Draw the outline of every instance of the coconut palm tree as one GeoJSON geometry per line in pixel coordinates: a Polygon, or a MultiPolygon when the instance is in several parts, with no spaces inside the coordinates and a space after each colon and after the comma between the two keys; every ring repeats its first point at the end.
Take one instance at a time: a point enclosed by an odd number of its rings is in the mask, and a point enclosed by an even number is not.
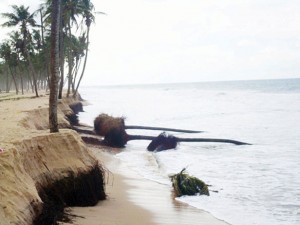
{"type": "MultiPolygon", "coordinates": [[[[80,5],[81,0],[61,0],[61,7],[60,30],[60,73],[61,71],[59,94],[59,98],[63,97],[62,96],[62,91],[64,84],[64,67],[65,59],[67,59],[68,67],[68,87],[67,96],[69,96],[71,91],[71,87],[73,79],[72,75],[73,71],[74,63],[74,59],[72,56],[72,24],[78,26],[77,20],[77,16],[81,14],[82,11],[80,5]]],[[[51,10],[52,6],[51,4],[52,0],[46,0],[45,6],[46,10],[45,16],[45,20],[47,23],[51,22],[51,10]]]]}
{"type": "MultiPolygon", "coordinates": [[[[19,68],[19,71],[21,71],[20,66],[21,68],[21,62],[20,57],[23,47],[22,45],[23,43],[20,36],[21,36],[19,32],[15,31],[9,35],[10,39],[10,43],[12,48],[14,52],[14,54],[16,61],[16,66],[20,67],[19,68]]],[[[24,88],[23,75],[21,72],[19,73],[21,81],[21,86],[22,94],[24,94],[24,88]]]]}
{"type": "MultiPolygon", "coordinates": [[[[89,0],[82,0],[81,2],[83,14],[83,17],[85,21],[86,29],[87,30],[86,33],[87,33],[86,38],[86,42],[85,57],[82,71],[78,82],[74,93],[73,94],[74,98],[75,97],[78,91],[78,89],[85,71],[87,60],[88,55],[89,39],[90,28],[91,24],[95,21],[95,17],[93,13],[95,9],[95,8],[91,1],[89,0]]],[[[103,14],[105,13],[100,12],[103,14]]]]}
{"type": "Polygon", "coordinates": [[[52,16],[51,31],[51,44],[50,63],[51,73],[50,82],[50,86],[49,109],[49,119],[50,131],[51,133],[55,132],[59,132],[58,126],[57,113],[58,88],[59,76],[59,34],[60,18],[61,0],[53,0],[52,3],[52,11],[51,18],[52,16]]]}
{"type": "Polygon", "coordinates": [[[30,14],[29,11],[29,7],[25,7],[24,5],[19,6],[15,5],[12,5],[13,12],[11,13],[2,13],[2,16],[8,19],[8,21],[3,24],[2,25],[2,26],[7,27],[11,27],[20,26],[20,33],[22,34],[23,46],[24,46],[23,51],[24,56],[27,60],[31,69],[34,82],[36,97],[38,97],[37,82],[36,77],[37,79],[37,76],[33,65],[31,59],[28,49],[28,42],[30,34],[29,29],[31,27],[35,27],[36,23],[34,19],[34,13],[30,14]]]}
{"type": "Polygon", "coordinates": [[[4,59],[5,62],[8,67],[8,68],[13,79],[14,85],[15,85],[16,93],[17,94],[19,93],[18,86],[15,74],[13,71],[13,67],[17,66],[16,65],[16,54],[14,54],[12,50],[9,42],[7,41],[3,43],[2,43],[0,47],[0,58],[4,59]]]}

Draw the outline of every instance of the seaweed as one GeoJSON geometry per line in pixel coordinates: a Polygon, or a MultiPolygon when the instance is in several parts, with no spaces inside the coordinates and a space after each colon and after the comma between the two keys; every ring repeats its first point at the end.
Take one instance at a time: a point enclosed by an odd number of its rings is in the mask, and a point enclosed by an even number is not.
{"type": "Polygon", "coordinates": [[[186,168],[183,168],[181,172],[173,175],[169,176],[171,180],[174,190],[176,197],[179,197],[185,195],[195,195],[197,194],[210,196],[209,195],[208,185],[203,182],[203,181],[193,176],[191,176],[186,172],[186,168]]]}

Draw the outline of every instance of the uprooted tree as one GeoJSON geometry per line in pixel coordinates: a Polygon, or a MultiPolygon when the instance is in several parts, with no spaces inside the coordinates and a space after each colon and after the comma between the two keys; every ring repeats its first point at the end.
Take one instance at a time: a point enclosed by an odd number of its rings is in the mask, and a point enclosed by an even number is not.
{"type": "MultiPolygon", "coordinates": [[[[250,145],[247,143],[229,139],[207,138],[181,138],[170,135],[164,132],[157,137],[153,136],[137,135],[133,135],[127,134],[126,129],[139,129],[140,126],[126,126],[124,117],[113,117],[106,114],[100,114],[94,121],[94,132],[89,129],[80,128],[76,127],[75,129],[80,132],[90,135],[88,138],[84,138],[84,139],[94,143],[102,144],[113,147],[124,147],[128,141],[135,140],[150,140],[152,141],[147,148],[150,151],[159,151],[176,148],[177,144],[180,142],[209,142],[228,143],[238,145],[250,145]],[[104,136],[104,140],[99,141],[96,135],[104,136]]],[[[157,127],[148,127],[142,126],[142,129],[159,130],[166,130],[178,132],[193,133],[199,133],[203,131],[196,131],[177,129],[157,127]]]]}

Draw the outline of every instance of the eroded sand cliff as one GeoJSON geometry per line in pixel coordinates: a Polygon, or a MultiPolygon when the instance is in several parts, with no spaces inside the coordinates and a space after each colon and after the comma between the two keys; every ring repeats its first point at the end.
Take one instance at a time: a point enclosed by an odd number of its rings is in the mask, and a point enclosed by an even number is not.
{"type": "MultiPolygon", "coordinates": [[[[48,96],[37,98],[27,98],[16,100],[11,99],[0,102],[0,146],[4,151],[0,153],[0,217],[1,225],[12,224],[33,224],[35,219],[40,215],[45,213],[45,201],[51,200],[51,194],[64,204],[76,205],[77,199],[83,205],[81,196],[79,192],[87,188],[92,189],[100,183],[92,180],[93,178],[89,181],[85,179],[73,181],[78,177],[88,175],[98,167],[98,161],[84,144],[79,136],[75,131],[68,129],[61,129],[59,133],[50,134],[48,128],[48,96]],[[76,186],[71,192],[64,190],[55,190],[54,184],[58,184],[60,189],[64,187],[68,189],[71,183],[76,186]],[[71,199],[75,199],[75,203],[67,203],[71,199]],[[72,176],[72,180],[67,178],[72,176]]],[[[68,106],[74,100],[67,99],[59,103],[59,123],[61,128],[67,128],[70,126],[64,114],[71,112],[68,106]]],[[[87,196],[96,199],[104,198],[104,195],[100,196],[99,193],[94,196],[87,196]]],[[[95,204],[94,201],[88,201],[88,204],[95,204]]]]}

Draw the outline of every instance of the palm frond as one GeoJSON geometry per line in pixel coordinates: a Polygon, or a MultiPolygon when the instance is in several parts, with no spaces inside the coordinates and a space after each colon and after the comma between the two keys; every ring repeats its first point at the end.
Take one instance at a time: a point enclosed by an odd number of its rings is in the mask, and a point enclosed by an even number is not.
{"type": "Polygon", "coordinates": [[[181,172],[176,174],[172,175],[169,176],[171,180],[173,188],[174,188],[175,195],[178,197],[185,195],[194,195],[198,194],[203,195],[208,195],[209,197],[209,192],[208,187],[203,181],[193,176],[191,176],[186,172],[186,168],[184,168],[181,172]]]}

